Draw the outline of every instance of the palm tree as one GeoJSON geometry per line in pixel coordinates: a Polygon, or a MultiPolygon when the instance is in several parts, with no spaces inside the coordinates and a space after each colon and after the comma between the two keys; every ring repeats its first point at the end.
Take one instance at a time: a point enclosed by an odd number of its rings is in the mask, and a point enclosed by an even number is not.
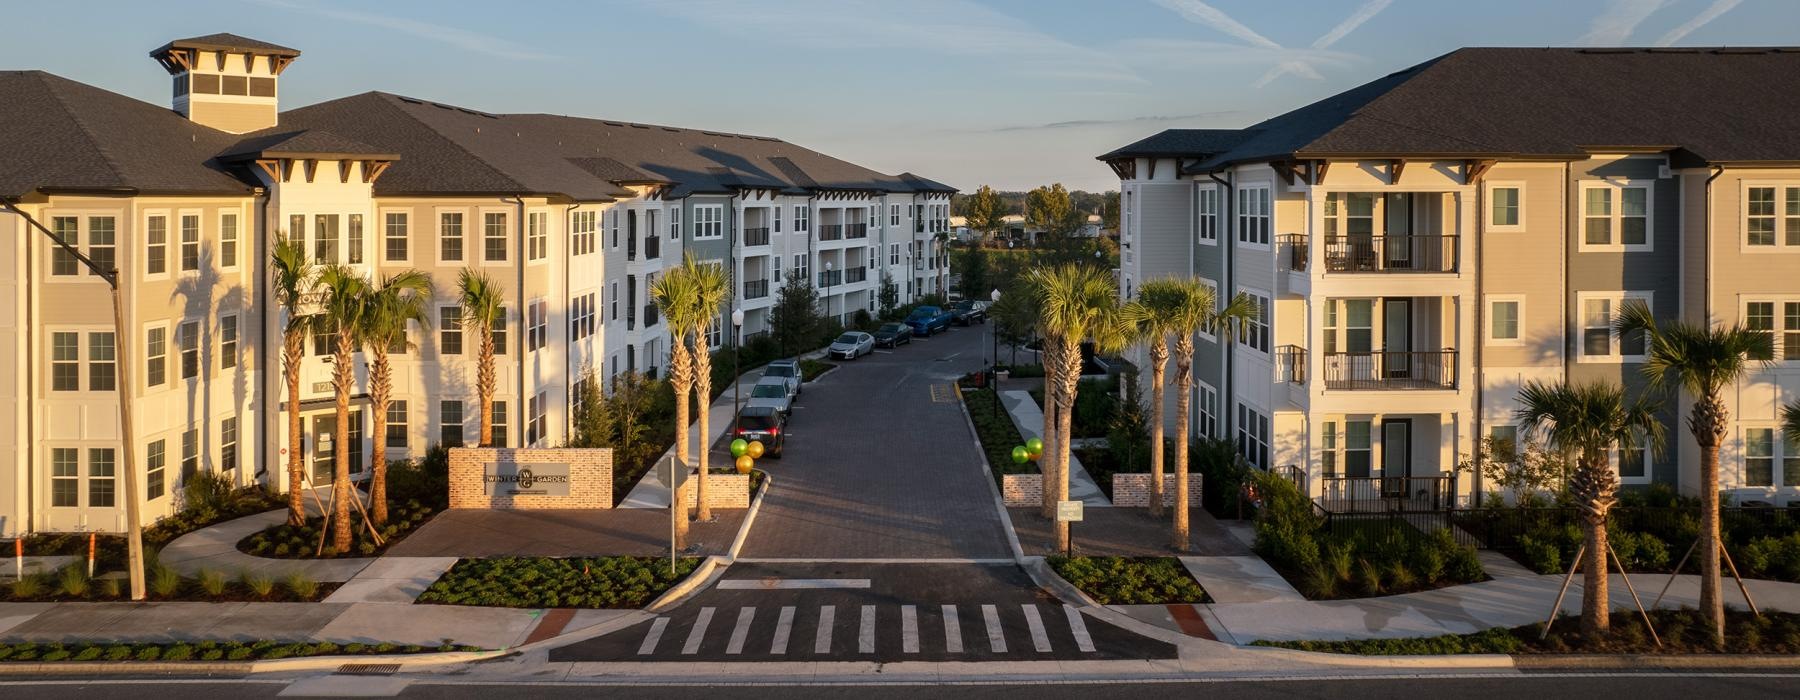
{"type": "Polygon", "coordinates": [[[316,279],[316,272],[312,259],[305,251],[304,244],[281,235],[272,251],[272,285],[275,304],[287,311],[282,331],[282,374],[286,389],[286,410],[288,421],[286,470],[288,475],[288,525],[304,526],[306,516],[303,496],[302,421],[300,406],[300,383],[305,340],[315,326],[316,315],[305,307],[311,303],[316,279]]]}
{"type": "Polygon", "coordinates": [[[1569,482],[1570,492],[1584,511],[1583,526],[1585,541],[1582,630],[1584,635],[1602,635],[1610,629],[1609,610],[1607,520],[1610,509],[1615,503],[1618,481],[1610,462],[1610,453],[1616,446],[1641,444],[1647,437],[1653,449],[1660,450],[1665,432],[1657,414],[1658,406],[1646,397],[1627,403],[1623,387],[1608,381],[1572,385],[1563,381],[1552,384],[1530,381],[1519,391],[1518,400],[1522,407],[1514,413],[1521,429],[1529,437],[1540,439],[1556,449],[1575,454],[1577,467],[1569,482]]]}
{"type": "Polygon", "coordinates": [[[1785,405],[1782,410],[1783,424],[1783,430],[1787,439],[1796,442],[1800,442],[1800,399],[1785,405]]]}
{"type": "MultiPolygon", "coordinates": [[[[1046,404],[1045,449],[1050,458],[1043,461],[1043,477],[1049,481],[1044,487],[1046,516],[1053,514],[1055,503],[1067,499],[1068,491],[1070,438],[1074,402],[1079,386],[1082,361],[1081,345],[1085,341],[1094,342],[1097,352],[1111,352],[1122,348],[1127,336],[1126,325],[1119,309],[1117,288],[1109,271],[1087,264],[1065,264],[1056,267],[1035,269],[1030,272],[1030,282],[1042,305],[1039,318],[1045,345],[1046,404]]],[[[1067,548],[1068,523],[1059,521],[1055,527],[1058,548],[1067,548]]]]}
{"type": "Polygon", "coordinates": [[[1647,347],[1641,371],[1654,388],[1667,392],[1686,391],[1694,401],[1687,424],[1700,450],[1701,465],[1700,484],[1701,514],[1700,541],[1696,544],[1701,556],[1701,581],[1700,610],[1711,625],[1715,644],[1724,644],[1724,616],[1720,565],[1719,450],[1729,428],[1729,411],[1722,396],[1727,387],[1735,385],[1750,369],[1752,358],[1772,358],[1774,340],[1768,332],[1751,330],[1737,324],[1716,327],[1677,321],[1659,322],[1642,302],[1625,303],[1614,325],[1617,334],[1642,334],[1647,347]]]}
{"type": "Polygon", "coordinates": [[[429,326],[428,305],[433,293],[430,277],[418,270],[406,270],[371,288],[366,296],[367,306],[362,317],[363,333],[367,341],[373,441],[370,487],[370,515],[377,528],[387,523],[386,480],[387,469],[385,435],[388,408],[393,387],[389,353],[395,350],[404,351],[411,346],[407,333],[409,323],[416,323],[423,328],[429,326]]]}
{"type": "Polygon", "coordinates": [[[1165,390],[1166,368],[1169,355],[1168,335],[1174,328],[1174,316],[1182,297],[1179,281],[1171,278],[1147,281],[1140,289],[1138,299],[1127,308],[1127,315],[1134,324],[1134,335],[1147,342],[1152,391],[1151,450],[1151,480],[1149,512],[1153,517],[1161,517],[1163,513],[1165,406],[1165,390]]]}
{"type": "Polygon", "coordinates": [[[1176,339],[1175,353],[1176,357],[1177,414],[1175,470],[1175,500],[1170,545],[1178,551],[1189,550],[1189,513],[1190,509],[1189,468],[1190,431],[1193,387],[1194,335],[1200,332],[1212,333],[1221,344],[1230,344],[1237,331],[1259,318],[1259,306],[1247,295],[1241,293],[1221,307],[1213,288],[1193,278],[1175,280],[1172,320],[1176,339]]]}
{"type": "Polygon", "coordinates": [[[494,328],[504,321],[504,292],[489,276],[466,267],[459,276],[460,301],[465,332],[474,332],[478,339],[477,385],[480,417],[479,446],[490,448],[493,444],[493,406],[496,387],[494,328]]]}
{"type": "Polygon", "coordinates": [[[692,253],[687,253],[681,267],[692,280],[693,345],[694,375],[697,384],[694,394],[697,398],[699,430],[701,442],[698,458],[697,506],[696,519],[709,522],[712,518],[707,500],[709,441],[709,408],[711,401],[711,356],[706,340],[714,325],[719,322],[719,313],[730,296],[732,290],[730,273],[719,263],[699,263],[692,253]]]}
{"type": "MultiPolygon", "coordinates": [[[[669,379],[675,396],[676,420],[676,448],[679,466],[689,465],[690,443],[688,428],[690,421],[690,395],[694,385],[695,373],[688,338],[694,327],[698,293],[686,264],[666,271],[652,281],[649,291],[671,333],[669,379]]],[[[670,504],[676,549],[684,544],[688,528],[687,507],[681,492],[671,483],[670,504]]],[[[702,444],[699,449],[704,453],[709,446],[702,444]]]]}
{"type": "Polygon", "coordinates": [[[334,530],[333,547],[338,552],[348,552],[352,543],[350,516],[350,398],[355,388],[353,356],[363,345],[364,317],[368,304],[369,283],[358,273],[345,265],[332,265],[323,268],[318,276],[321,292],[321,329],[332,333],[332,383],[335,400],[335,418],[333,490],[331,524],[334,530]]]}

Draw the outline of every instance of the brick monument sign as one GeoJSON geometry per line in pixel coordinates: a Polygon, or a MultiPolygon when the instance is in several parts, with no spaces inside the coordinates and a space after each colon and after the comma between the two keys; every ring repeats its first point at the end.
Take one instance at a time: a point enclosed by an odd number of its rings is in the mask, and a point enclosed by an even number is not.
{"type": "Polygon", "coordinates": [[[454,448],[449,451],[449,499],[451,508],[524,509],[578,509],[609,508],[613,506],[612,490],[613,454],[611,449],[454,448]]]}

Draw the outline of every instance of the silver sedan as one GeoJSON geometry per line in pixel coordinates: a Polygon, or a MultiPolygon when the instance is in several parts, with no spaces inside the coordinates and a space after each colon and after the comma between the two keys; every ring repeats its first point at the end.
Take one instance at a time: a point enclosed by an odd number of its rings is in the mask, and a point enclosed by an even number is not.
{"type": "Polygon", "coordinates": [[[857,330],[840,335],[828,348],[828,354],[831,358],[849,360],[873,353],[874,339],[872,335],[857,330]]]}

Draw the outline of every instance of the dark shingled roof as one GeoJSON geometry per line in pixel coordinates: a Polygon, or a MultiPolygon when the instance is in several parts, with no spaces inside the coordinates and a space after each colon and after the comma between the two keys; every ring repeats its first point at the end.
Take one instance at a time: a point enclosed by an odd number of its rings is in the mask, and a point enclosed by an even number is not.
{"type": "Polygon", "coordinates": [[[1400,156],[1575,158],[1610,148],[1673,150],[1677,165],[1744,162],[1800,162],[1800,48],[1635,49],[1464,48],[1244,129],[1237,143],[1213,142],[1208,130],[1171,130],[1101,157],[1149,155],[1145,142],[1168,150],[1155,155],[1185,155],[1203,159],[1188,170],[1199,173],[1236,163],[1292,158],[1400,156]],[[1176,147],[1193,140],[1193,148],[1176,147]]]}
{"type": "Polygon", "coordinates": [[[299,56],[301,51],[287,47],[228,33],[216,33],[207,35],[172,41],[151,53],[155,56],[172,48],[189,48],[205,50],[219,50],[231,52],[248,52],[268,55],[299,56]]]}
{"type": "Polygon", "coordinates": [[[1169,129],[1097,157],[1102,160],[1126,157],[1155,156],[1200,156],[1218,153],[1240,144],[1249,134],[1248,130],[1236,129],[1169,129]]]}
{"type": "Polygon", "coordinates": [[[389,160],[398,159],[398,154],[328,132],[314,129],[296,131],[277,127],[254,134],[220,156],[224,160],[232,160],[259,157],[302,157],[329,158],[333,156],[345,156],[389,160]]]}

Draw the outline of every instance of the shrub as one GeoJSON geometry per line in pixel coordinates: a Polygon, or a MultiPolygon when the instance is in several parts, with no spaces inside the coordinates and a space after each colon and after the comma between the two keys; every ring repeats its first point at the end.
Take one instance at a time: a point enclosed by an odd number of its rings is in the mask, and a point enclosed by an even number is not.
{"type": "Polygon", "coordinates": [[[304,601],[312,600],[318,593],[319,586],[318,582],[303,572],[296,571],[289,574],[284,580],[286,586],[296,599],[304,601]]]}
{"type": "Polygon", "coordinates": [[[86,597],[90,589],[90,581],[84,566],[81,562],[67,564],[59,570],[58,575],[60,592],[64,595],[75,597],[86,597]]]}
{"type": "Polygon", "coordinates": [[[1206,594],[1177,558],[1169,557],[1143,558],[1119,557],[1092,557],[1080,556],[1072,558],[1053,556],[1045,560],[1059,575],[1101,604],[1158,604],[1207,602],[1206,594]]]}
{"type": "Polygon", "coordinates": [[[40,574],[28,574],[12,582],[11,587],[12,598],[22,600],[36,598],[44,593],[47,586],[44,577],[40,574]]]}
{"type": "Polygon", "coordinates": [[[218,571],[210,569],[202,569],[197,576],[197,581],[200,588],[206,595],[217,598],[223,595],[227,586],[227,580],[224,574],[218,571]]]}
{"type": "Polygon", "coordinates": [[[419,602],[500,607],[546,608],[551,607],[604,608],[636,608],[644,605],[693,571],[699,565],[695,559],[680,559],[673,574],[666,559],[655,557],[603,557],[566,559],[544,558],[461,559],[419,597],[419,602]]]}
{"type": "Polygon", "coordinates": [[[100,596],[107,598],[120,598],[123,594],[124,584],[120,578],[102,578],[98,580],[98,591],[100,596]]]}
{"type": "Polygon", "coordinates": [[[149,572],[149,589],[155,595],[162,598],[172,598],[180,594],[183,584],[183,580],[175,570],[159,562],[152,567],[149,572]]]}
{"type": "Polygon", "coordinates": [[[245,588],[257,597],[266,599],[271,596],[275,585],[274,580],[268,575],[256,572],[246,571],[241,574],[241,581],[245,588]]]}

